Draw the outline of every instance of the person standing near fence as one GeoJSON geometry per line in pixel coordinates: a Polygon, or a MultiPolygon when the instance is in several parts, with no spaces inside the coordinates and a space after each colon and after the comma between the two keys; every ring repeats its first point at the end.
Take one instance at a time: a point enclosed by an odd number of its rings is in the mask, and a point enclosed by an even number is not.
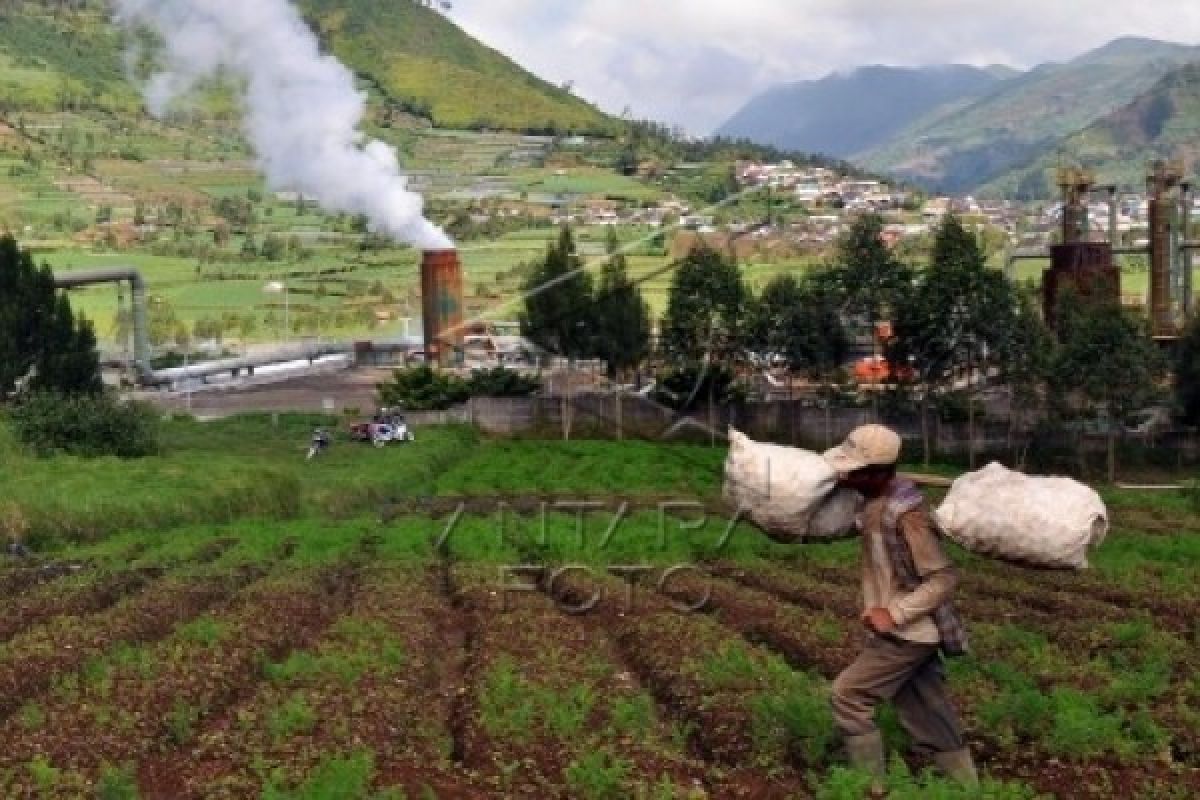
{"type": "Polygon", "coordinates": [[[874,718],[879,703],[890,700],[918,750],[928,754],[945,774],[967,785],[978,785],[977,773],[957,714],[946,695],[942,656],[960,656],[968,650],[965,629],[950,600],[959,582],[957,571],[945,555],[920,491],[913,483],[897,476],[896,466],[901,450],[901,437],[885,426],[869,425],[854,430],[842,444],[824,453],[827,461],[839,473],[839,485],[859,492],[867,499],[857,522],[862,537],[864,610],[861,620],[868,633],[862,653],[834,681],[831,700],[835,724],[843,737],[850,765],[875,776],[874,794],[882,797],[886,763],[882,737],[874,718]]]}

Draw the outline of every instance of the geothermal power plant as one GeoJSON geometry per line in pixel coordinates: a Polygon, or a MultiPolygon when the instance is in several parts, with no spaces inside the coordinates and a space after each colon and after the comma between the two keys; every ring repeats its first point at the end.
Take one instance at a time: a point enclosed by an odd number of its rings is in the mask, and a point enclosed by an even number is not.
{"type": "Polygon", "coordinates": [[[1117,238],[1117,211],[1118,187],[1111,185],[1097,185],[1090,170],[1064,167],[1059,173],[1058,182],[1062,195],[1061,243],[1051,247],[1048,253],[1041,251],[1019,255],[1014,258],[1050,258],[1051,266],[1043,275],[1044,317],[1052,325],[1056,322],[1058,299],[1065,289],[1084,297],[1095,297],[1117,302],[1120,296],[1120,270],[1113,258],[1117,255],[1144,255],[1149,263],[1148,311],[1154,337],[1165,344],[1177,339],[1186,323],[1195,313],[1192,280],[1192,256],[1200,244],[1187,238],[1193,223],[1193,186],[1184,177],[1183,165],[1174,162],[1156,161],[1149,166],[1146,175],[1149,223],[1148,244],[1142,247],[1120,247],[1117,238]],[[1104,242],[1089,241],[1088,199],[1092,192],[1107,192],[1109,241],[1104,242]]]}

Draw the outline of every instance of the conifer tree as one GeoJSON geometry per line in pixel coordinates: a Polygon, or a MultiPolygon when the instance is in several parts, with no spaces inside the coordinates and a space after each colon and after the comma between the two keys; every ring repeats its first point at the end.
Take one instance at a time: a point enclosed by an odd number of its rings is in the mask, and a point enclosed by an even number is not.
{"type": "Polygon", "coordinates": [[[90,323],[74,316],[65,293],[58,291],[50,267],[36,268],[30,252],[21,250],[11,236],[0,237],[0,397],[9,396],[20,386],[30,389],[68,393],[96,393],[102,389],[95,337],[90,323]]]}

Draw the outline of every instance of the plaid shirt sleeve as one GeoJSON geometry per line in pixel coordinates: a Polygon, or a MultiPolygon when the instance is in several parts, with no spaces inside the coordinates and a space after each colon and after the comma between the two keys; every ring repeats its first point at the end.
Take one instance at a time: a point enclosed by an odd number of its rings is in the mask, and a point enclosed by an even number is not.
{"type": "Polygon", "coordinates": [[[942,549],[940,536],[933,527],[927,510],[923,505],[900,516],[898,520],[898,528],[908,546],[917,575],[921,577],[925,577],[942,570],[953,568],[953,564],[942,549]]]}
{"type": "Polygon", "coordinates": [[[959,656],[968,652],[968,640],[965,626],[950,599],[958,583],[958,574],[942,548],[938,532],[931,526],[928,513],[912,488],[904,487],[894,502],[884,530],[896,574],[908,594],[889,604],[888,611],[900,626],[923,614],[931,614],[938,629],[943,653],[948,656],[959,656]]]}

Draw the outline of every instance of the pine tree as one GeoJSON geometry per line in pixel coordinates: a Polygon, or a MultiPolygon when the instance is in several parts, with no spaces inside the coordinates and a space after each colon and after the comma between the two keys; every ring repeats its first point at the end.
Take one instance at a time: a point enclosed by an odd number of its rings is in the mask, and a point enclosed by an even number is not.
{"type": "Polygon", "coordinates": [[[874,330],[878,322],[886,320],[911,289],[913,278],[912,270],[898,260],[883,240],[883,219],[876,214],[866,214],[855,218],[849,230],[839,239],[830,278],[842,295],[846,312],[860,317],[874,330]]]}
{"type": "Polygon", "coordinates": [[[546,256],[521,286],[525,307],[520,317],[522,335],[549,353],[570,358],[576,358],[590,355],[595,341],[593,282],[576,253],[574,241],[569,227],[564,226],[556,243],[548,248],[546,256]]]}
{"type": "Polygon", "coordinates": [[[56,289],[53,275],[48,266],[38,269],[28,251],[21,251],[13,237],[0,237],[0,397],[9,395],[27,378],[29,389],[76,393],[81,392],[94,393],[102,389],[95,337],[89,322],[74,317],[66,295],[56,289]]]}
{"type": "Polygon", "coordinates": [[[681,366],[694,365],[709,361],[724,362],[732,359],[742,346],[744,317],[747,304],[747,292],[736,263],[707,245],[700,245],[692,250],[679,264],[669,291],[668,307],[662,323],[662,348],[665,354],[679,362],[681,366]]]}
{"type": "Polygon", "coordinates": [[[848,340],[845,329],[822,274],[799,281],[787,274],[774,277],[764,289],[762,295],[749,304],[745,329],[747,346],[759,353],[784,357],[789,368],[819,379],[827,376],[839,367],[848,349],[848,340]]]}
{"type": "Polygon", "coordinates": [[[614,229],[610,228],[608,242],[609,257],[602,269],[600,285],[596,293],[594,355],[606,361],[609,379],[615,379],[621,371],[637,367],[648,356],[651,330],[649,309],[640,292],[629,278],[625,255],[620,252],[614,229]]]}
{"type": "Polygon", "coordinates": [[[1165,359],[1149,335],[1145,321],[1135,318],[1115,303],[1082,303],[1068,294],[1060,303],[1059,335],[1061,342],[1054,368],[1054,377],[1060,391],[1107,417],[1108,462],[1107,471],[1110,482],[1116,478],[1116,442],[1120,423],[1128,413],[1157,399],[1156,385],[1166,371],[1165,359]]]}
{"type": "Polygon", "coordinates": [[[934,242],[931,263],[913,290],[904,295],[897,305],[894,330],[896,338],[889,353],[894,361],[906,361],[915,368],[921,384],[921,408],[927,463],[930,458],[927,414],[931,391],[949,388],[960,374],[966,376],[970,419],[974,420],[971,393],[974,389],[976,373],[986,376],[999,355],[1010,352],[1003,347],[1014,329],[1018,305],[1015,291],[1002,273],[987,268],[984,256],[974,235],[965,229],[956,215],[948,215],[939,227],[934,242]]]}

